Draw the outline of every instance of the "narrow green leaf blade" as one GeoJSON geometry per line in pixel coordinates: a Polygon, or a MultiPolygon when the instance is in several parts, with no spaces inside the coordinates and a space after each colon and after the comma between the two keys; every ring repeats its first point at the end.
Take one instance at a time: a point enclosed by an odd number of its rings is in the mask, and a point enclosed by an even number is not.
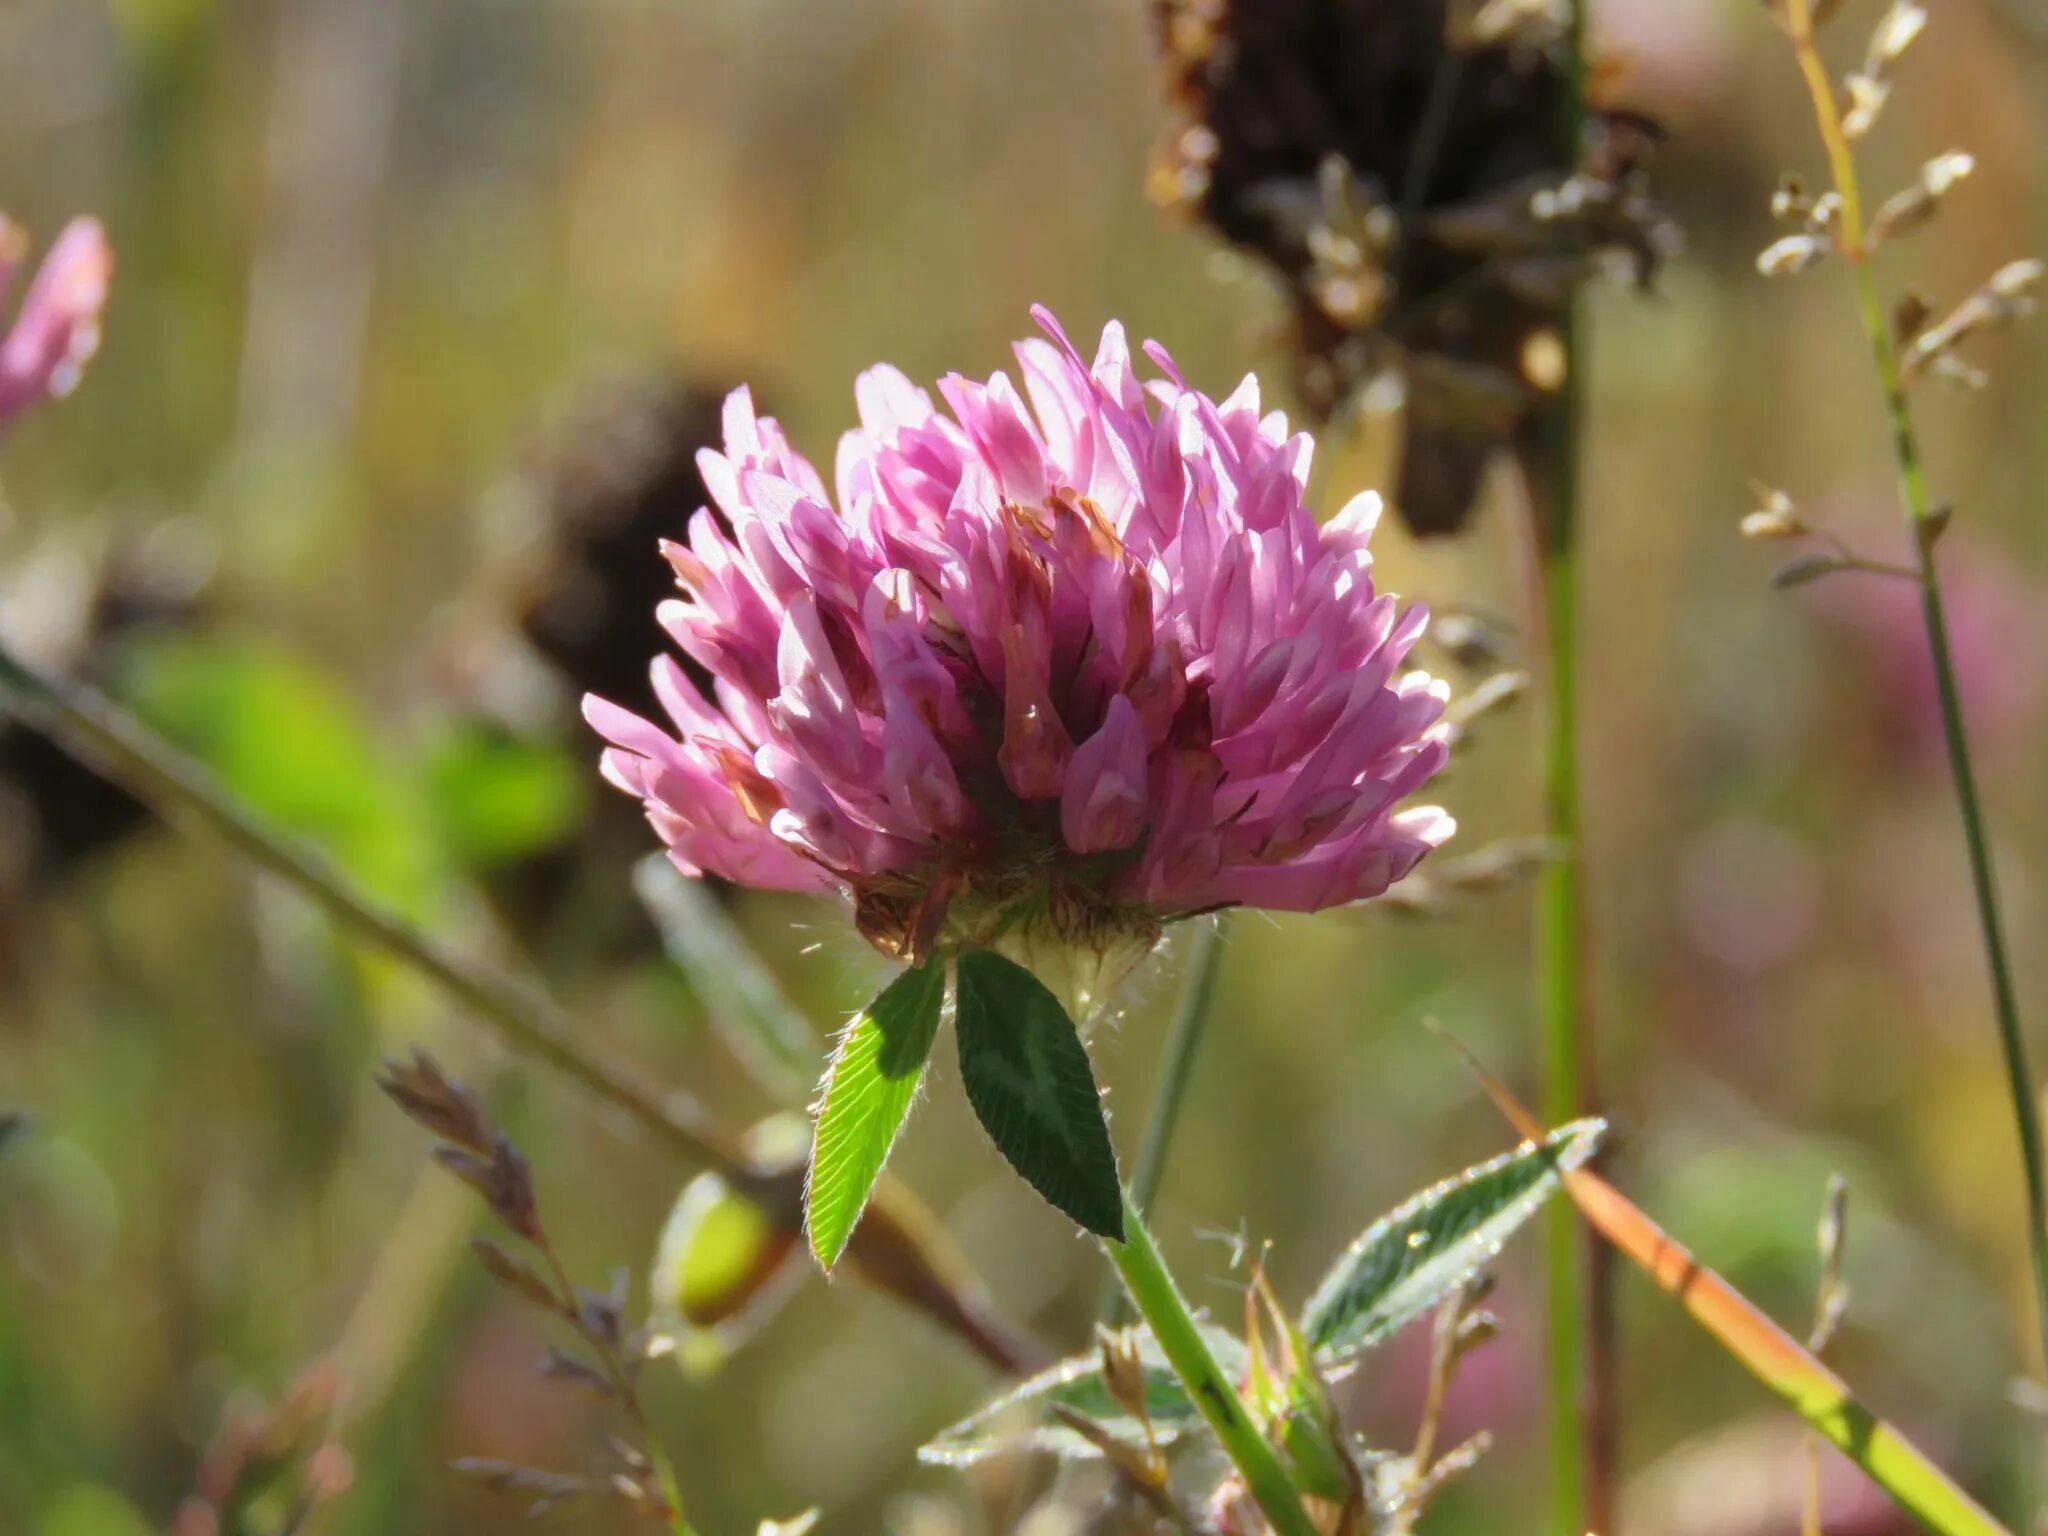
{"type": "Polygon", "coordinates": [[[798,1103],[816,1077],[819,1038],[733,920],[701,884],[682,875],[664,853],[647,856],[634,870],[633,888],[658,929],[665,952],[684,973],[708,1012],[713,1029],[763,1086],[798,1103]]]}
{"type": "MultiPolygon", "coordinates": [[[[1136,1448],[1146,1445],[1144,1425],[1113,1398],[1104,1379],[1100,1351],[1068,1359],[1023,1382],[938,1435],[918,1452],[926,1464],[963,1467],[1003,1454],[1029,1449],[1075,1460],[1099,1458],[1100,1448],[1055,1417],[1058,1407],[1079,1413],[1136,1448]]],[[[1202,1417],[1148,1332],[1140,1334],[1138,1342],[1145,1383],[1146,1410],[1155,1434],[1162,1445],[1199,1426],[1202,1417]]],[[[1201,1328],[1220,1365],[1233,1379],[1242,1374],[1245,1348],[1236,1336],[1206,1323],[1201,1328]]]]}
{"type": "Polygon", "coordinates": [[[806,1225],[812,1252],[822,1268],[829,1270],[843,1253],[909,1111],[935,1039],[944,991],[944,966],[930,963],[904,972],[882,990],[843,1032],[827,1075],[818,1112],[806,1191],[806,1225]]]}
{"type": "Polygon", "coordinates": [[[1374,1224],[1350,1247],[1321,1282],[1303,1314],[1302,1328],[1319,1359],[1328,1364],[1363,1351],[1430,1310],[1456,1286],[1493,1259],[1507,1239],[1560,1188],[1564,1172],[1581,1165],[1592,1155],[1606,1127],[1590,1118],[1561,1127],[1546,1138],[1474,1167],[1414,1197],[1374,1224]]]}
{"type": "Polygon", "coordinates": [[[1050,1203],[1090,1232],[1121,1241],[1123,1234],[1121,1187],[1098,1088],[1075,1026],[1056,997],[1026,969],[990,950],[968,949],[957,960],[956,1032],[963,1082],[971,1106],[1003,1156],[1050,1203]]]}

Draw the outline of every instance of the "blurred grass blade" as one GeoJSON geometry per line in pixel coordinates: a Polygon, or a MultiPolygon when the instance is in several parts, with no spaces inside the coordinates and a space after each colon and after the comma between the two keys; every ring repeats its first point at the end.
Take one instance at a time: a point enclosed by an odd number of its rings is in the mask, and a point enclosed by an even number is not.
{"type": "Polygon", "coordinates": [[[148,802],[174,822],[202,825],[236,853],[303,896],[350,936],[405,964],[520,1051],[578,1082],[680,1153],[745,1176],[744,1156],[705,1107],[683,1092],[651,1090],[635,1073],[596,1054],[565,1012],[533,983],[464,955],[402,917],[335,867],[324,850],[278,827],[200,763],[94,688],[31,668],[0,644],[0,706],[92,768],[148,802]]]}
{"type": "Polygon", "coordinates": [[[467,867],[482,870],[498,870],[537,855],[578,833],[585,811],[586,787],[575,760],[559,745],[522,739],[499,727],[472,720],[444,721],[422,748],[422,792],[441,838],[467,867]]]}
{"type": "Polygon", "coordinates": [[[1449,1293],[1497,1255],[1504,1243],[1558,1191],[1565,1173],[1587,1162],[1606,1128],[1599,1119],[1569,1123],[1545,1138],[1470,1169],[1417,1195],[1374,1224],[1345,1252],[1319,1285],[1303,1313],[1302,1329],[1319,1359],[1332,1363],[1372,1346],[1435,1307],[1449,1293]]]}
{"type": "Polygon", "coordinates": [[[821,1055],[819,1039],[718,902],[700,882],[687,879],[664,855],[654,854],[638,863],[633,878],[635,892],[657,927],[667,956],[683,971],[706,1008],[714,1030],[763,1087],[793,1102],[802,1102],[816,1081],[821,1055]]]}
{"type": "Polygon", "coordinates": [[[356,882],[411,919],[430,913],[435,886],[448,875],[441,828],[432,818],[418,785],[380,741],[372,717],[332,672],[283,646],[254,637],[219,637],[177,633],[147,636],[124,648],[117,674],[119,691],[140,720],[198,758],[236,798],[272,824],[315,841],[356,882]]]}
{"type": "Polygon", "coordinates": [[[1121,1241],[1124,1233],[1123,1198],[1097,1084],[1076,1027],[1055,995],[1024,967],[988,949],[967,949],[957,960],[956,1031],[963,1083],[972,1108],[1004,1157],[1048,1202],[1092,1233],[1121,1241]]]}
{"type": "Polygon", "coordinates": [[[805,1222],[812,1252],[820,1267],[828,1271],[836,1264],[865,1208],[922,1081],[937,1032],[945,986],[945,963],[938,959],[900,974],[851,1022],[841,1038],[828,1071],[818,1112],[805,1200],[805,1222]]]}
{"type": "Polygon", "coordinates": [[[1846,1384],[1723,1278],[1700,1263],[1629,1200],[1599,1177],[1580,1169],[1566,1176],[1566,1187],[1587,1222],[1670,1295],[1747,1369],[1861,1468],[1903,1508],[1929,1530],[1948,1536],[2010,1536],[2006,1529],[1888,1423],[1859,1402],[1846,1384]]]}
{"type": "MultiPolygon", "coordinates": [[[[1579,1167],[1564,1173],[1565,1189],[1589,1225],[1672,1297],[1747,1370],[1868,1475],[1903,1510],[1939,1536],[2011,1536],[2010,1532],[1893,1426],[1870,1411],[1836,1375],[1717,1273],[1706,1267],[1606,1180],[1579,1167]]],[[[1453,1043],[1490,1098],[1519,1133],[1534,1140],[1544,1133],[1529,1111],[1463,1047],[1453,1043]]]]}
{"type": "MultiPolygon", "coordinates": [[[[998,1455],[1029,1449],[1072,1460],[1100,1458],[1101,1448],[1059,1419],[1059,1409],[1079,1414],[1133,1449],[1147,1446],[1146,1424],[1120,1403],[1106,1380],[1102,1351],[1092,1350],[1051,1367],[991,1401],[980,1410],[943,1431],[919,1451],[919,1459],[930,1465],[965,1467],[998,1455]]],[[[1138,1332],[1137,1343],[1144,1384],[1144,1407],[1154,1440],[1163,1446],[1202,1424],[1200,1412],[1148,1330],[1138,1332]]],[[[1244,1347],[1234,1334],[1205,1324],[1201,1329],[1219,1364],[1234,1380],[1243,1371],[1244,1347]]]]}

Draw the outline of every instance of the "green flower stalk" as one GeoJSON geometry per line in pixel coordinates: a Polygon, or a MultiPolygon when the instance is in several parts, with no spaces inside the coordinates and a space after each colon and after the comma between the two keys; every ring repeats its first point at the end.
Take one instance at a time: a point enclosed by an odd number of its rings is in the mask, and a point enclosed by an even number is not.
{"type": "Polygon", "coordinates": [[[1252,1417],[1235,1384],[1223,1372],[1159,1254],[1137,1206],[1126,1195],[1123,1205],[1124,1240],[1106,1240],[1104,1245],[1136,1309],[1148,1325],[1161,1350],[1239,1474],[1275,1536],[1320,1536],[1281,1457],[1252,1417]]]}

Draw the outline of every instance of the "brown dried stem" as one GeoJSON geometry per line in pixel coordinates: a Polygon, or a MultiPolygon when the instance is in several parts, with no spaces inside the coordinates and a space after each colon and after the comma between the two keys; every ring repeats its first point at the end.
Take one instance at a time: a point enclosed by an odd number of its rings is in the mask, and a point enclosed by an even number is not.
{"type": "MultiPolygon", "coordinates": [[[[650,1091],[632,1072],[598,1054],[545,992],[453,951],[372,901],[315,852],[267,825],[225,790],[203,767],[87,685],[42,672],[0,646],[0,707],[172,818],[196,822],[254,865],[302,894],[344,931],[410,967],[516,1050],[556,1070],[611,1105],[689,1163],[712,1167],[777,1222],[795,1231],[801,1220],[801,1176],[758,1171],[738,1143],[687,1093],[650,1091]]],[[[1043,1351],[996,1316],[980,1283],[941,1226],[908,1187],[886,1177],[849,1250],[855,1271],[878,1288],[928,1316],[1006,1374],[1026,1374],[1042,1362],[1043,1351]]]]}

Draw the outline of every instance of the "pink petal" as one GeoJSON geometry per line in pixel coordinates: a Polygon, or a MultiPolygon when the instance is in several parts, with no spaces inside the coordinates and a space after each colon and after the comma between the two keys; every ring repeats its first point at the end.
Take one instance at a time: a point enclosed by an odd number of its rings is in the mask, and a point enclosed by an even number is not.
{"type": "Polygon", "coordinates": [[[72,389],[99,344],[99,318],[106,300],[114,260],[101,225],[93,219],[79,219],[66,226],[28,289],[12,329],[0,343],[0,429],[36,399],[45,395],[60,396],[72,389]]]}
{"type": "Polygon", "coordinates": [[[1129,846],[1143,830],[1148,804],[1146,739],[1136,710],[1124,695],[1117,694],[1110,699],[1103,723],[1097,732],[1076,748],[1066,768],[1061,798],[1061,826],[1064,843],[1076,853],[1095,853],[1129,846]]]}

